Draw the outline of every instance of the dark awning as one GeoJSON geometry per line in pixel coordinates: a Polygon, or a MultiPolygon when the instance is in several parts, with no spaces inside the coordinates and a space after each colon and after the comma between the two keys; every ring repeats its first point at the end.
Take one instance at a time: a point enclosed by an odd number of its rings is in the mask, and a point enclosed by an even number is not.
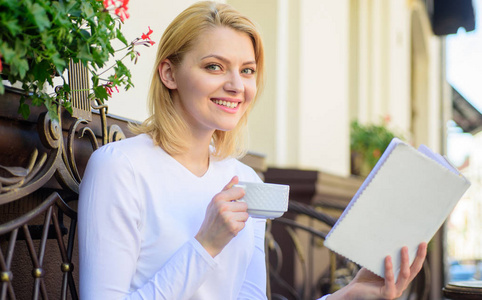
{"type": "Polygon", "coordinates": [[[459,93],[456,89],[452,87],[452,103],[453,109],[452,116],[457,125],[462,128],[464,132],[475,134],[482,130],[482,115],[477,108],[476,108],[459,93]]]}
{"type": "Polygon", "coordinates": [[[425,0],[426,6],[431,19],[432,28],[435,35],[447,35],[456,33],[460,27],[464,27],[467,32],[475,29],[475,14],[472,2],[472,0],[425,0]]]}

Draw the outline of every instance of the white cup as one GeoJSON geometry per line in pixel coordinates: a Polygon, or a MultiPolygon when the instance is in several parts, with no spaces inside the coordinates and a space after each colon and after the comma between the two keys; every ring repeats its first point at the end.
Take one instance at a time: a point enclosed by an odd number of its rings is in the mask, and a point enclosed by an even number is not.
{"type": "Polygon", "coordinates": [[[251,217],[257,218],[272,219],[280,217],[287,211],[289,198],[289,186],[287,185],[266,183],[244,182],[240,182],[234,187],[242,187],[245,191],[245,196],[239,201],[245,201],[248,206],[248,212],[251,217]]]}

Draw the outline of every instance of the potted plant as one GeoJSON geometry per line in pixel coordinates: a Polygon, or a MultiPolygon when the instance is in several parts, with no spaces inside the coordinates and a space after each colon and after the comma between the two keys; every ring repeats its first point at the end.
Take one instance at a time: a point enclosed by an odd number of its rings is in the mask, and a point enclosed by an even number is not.
{"type": "MultiPolygon", "coordinates": [[[[31,111],[25,101],[27,96],[35,106],[45,106],[51,118],[56,119],[58,115],[57,108],[61,106],[71,112],[70,96],[73,91],[66,78],[65,74],[70,62],[79,63],[88,68],[90,85],[88,92],[89,98],[104,102],[115,88],[122,87],[128,89],[133,86],[130,72],[122,60],[126,58],[136,61],[139,55],[138,46],[149,46],[154,43],[150,38],[151,30],[131,42],[127,41],[121,31],[121,26],[128,15],[128,0],[85,0],[81,1],[65,0],[0,0],[0,73],[3,80],[20,87],[24,94],[20,100],[18,112],[26,119],[31,111]],[[53,90],[55,77],[60,78],[60,84],[53,90]],[[118,49],[114,48],[118,44],[123,45],[118,49]],[[121,51],[121,58],[117,59],[121,51]]],[[[0,82],[0,95],[5,93],[5,82],[0,82]]]]}
{"type": "Polygon", "coordinates": [[[355,175],[367,176],[371,170],[375,165],[391,141],[396,136],[387,126],[390,119],[387,115],[381,124],[361,124],[357,121],[353,121],[351,124],[350,140],[351,156],[351,173],[355,175]]]}

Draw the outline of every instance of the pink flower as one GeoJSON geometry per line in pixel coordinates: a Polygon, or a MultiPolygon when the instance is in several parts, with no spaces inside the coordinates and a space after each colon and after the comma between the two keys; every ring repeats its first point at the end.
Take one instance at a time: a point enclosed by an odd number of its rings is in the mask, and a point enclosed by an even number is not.
{"type": "MultiPolygon", "coordinates": [[[[105,87],[107,94],[108,92],[109,97],[111,97],[113,93],[113,89],[112,84],[113,84],[112,82],[108,82],[108,83],[104,85],[104,89],[105,87]]],[[[118,89],[117,86],[114,86],[114,88],[115,88],[118,93],[119,91],[118,89]]]]}
{"type": "Polygon", "coordinates": [[[108,86],[104,86],[104,87],[106,90],[110,98],[112,96],[113,90],[112,88],[108,86]]]}

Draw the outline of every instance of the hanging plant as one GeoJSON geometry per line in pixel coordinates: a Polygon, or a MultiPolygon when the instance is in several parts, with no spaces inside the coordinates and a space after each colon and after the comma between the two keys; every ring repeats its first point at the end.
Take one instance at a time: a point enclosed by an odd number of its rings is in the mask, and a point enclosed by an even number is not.
{"type": "MultiPolygon", "coordinates": [[[[127,41],[121,31],[121,27],[125,19],[129,17],[128,8],[128,0],[21,0],[0,0],[0,72],[2,79],[12,84],[20,82],[23,90],[33,105],[39,106],[44,105],[52,118],[57,119],[57,110],[60,105],[71,112],[70,97],[72,92],[64,75],[70,61],[80,62],[90,70],[90,82],[89,97],[104,102],[112,92],[120,87],[127,89],[133,87],[130,70],[123,62],[127,57],[136,62],[139,55],[138,46],[150,46],[155,43],[149,38],[152,30],[131,42],[127,41]],[[63,82],[54,92],[48,92],[45,86],[54,87],[53,77],[59,76],[63,82]],[[114,41],[120,41],[123,46],[119,49],[113,48],[114,41]],[[113,57],[118,57],[119,52],[125,52],[119,60],[113,57]]],[[[30,113],[29,106],[25,102],[25,95],[20,102],[18,111],[26,119],[30,113]]],[[[5,92],[4,82],[0,82],[0,95],[5,92]]]]}

